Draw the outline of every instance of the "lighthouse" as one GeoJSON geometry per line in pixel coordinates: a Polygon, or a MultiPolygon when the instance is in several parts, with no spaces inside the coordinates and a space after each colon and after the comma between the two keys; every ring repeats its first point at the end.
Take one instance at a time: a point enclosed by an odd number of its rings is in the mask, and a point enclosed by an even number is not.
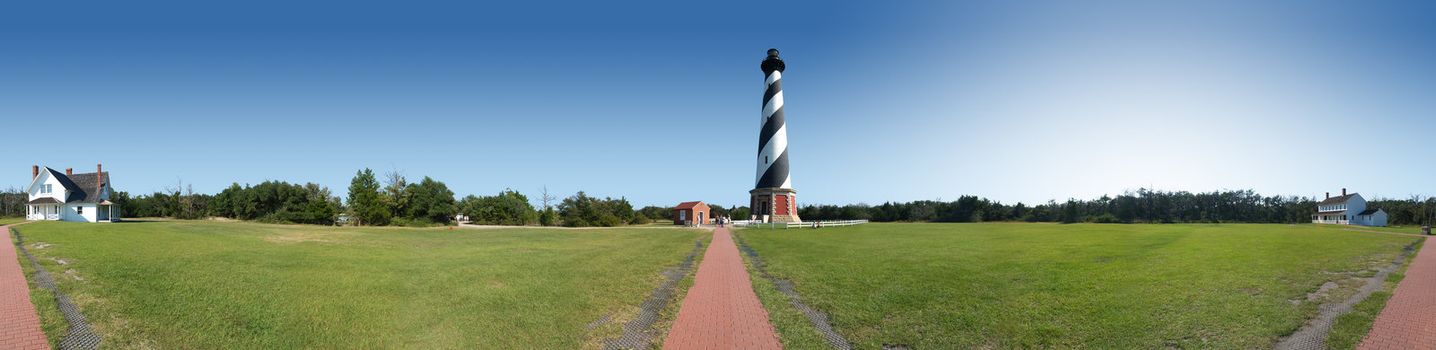
{"type": "Polygon", "coordinates": [[[765,76],[765,86],[762,102],[762,115],[758,146],[756,179],[755,188],[750,191],[751,198],[750,207],[755,219],[767,222],[800,222],[795,199],[797,191],[792,188],[790,173],[786,123],[783,110],[783,95],[781,87],[781,80],[785,65],[779,57],[779,50],[770,48],[760,66],[765,76]]]}

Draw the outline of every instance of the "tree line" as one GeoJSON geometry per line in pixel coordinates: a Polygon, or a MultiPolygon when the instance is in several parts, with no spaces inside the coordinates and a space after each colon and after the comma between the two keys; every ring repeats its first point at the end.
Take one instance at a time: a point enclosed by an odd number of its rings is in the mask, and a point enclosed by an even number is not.
{"type": "Polygon", "coordinates": [[[411,226],[420,226],[452,223],[458,203],[454,200],[454,194],[444,183],[427,176],[416,183],[410,183],[402,173],[394,171],[385,174],[383,186],[381,186],[373,171],[367,168],[357,172],[349,187],[347,212],[356,224],[376,226],[390,225],[411,226]]]}
{"type": "MultiPolygon", "coordinates": [[[[1294,196],[1263,196],[1249,190],[1197,192],[1138,189],[1114,197],[1105,195],[1096,199],[1086,200],[1070,199],[1064,202],[1050,201],[1032,206],[1019,202],[1011,205],[975,196],[961,196],[956,201],[924,200],[908,202],[887,202],[880,205],[855,204],[845,205],[810,205],[799,208],[799,216],[805,220],[842,220],[863,219],[882,222],[979,222],[990,221],[1136,223],[1309,223],[1319,201],[1315,198],[1294,196]]],[[[1428,224],[1436,219],[1436,197],[1414,197],[1407,199],[1376,199],[1368,201],[1368,208],[1380,208],[1387,212],[1389,225],[1411,225],[1428,224]]]]}
{"type": "MultiPolygon", "coordinates": [[[[215,195],[196,193],[182,182],[153,193],[133,196],[127,192],[117,192],[111,197],[126,217],[166,217],[184,219],[198,219],[213,216],[269,222],[333,225],[342,213],[354,224],[376,226],[390,225],[413,226],[452,224],[457,213],[475,224],[565,226],[575,227],[632,225],[672,220],[672,206],[647,206],[637,209],[625,198],[593,197],[582,191],[561,200],[542,188],[535,208],[528,196],[509,188],[490,196],[469,195],[458,200],[443,182],[427,177],[413,184],[398,170],[384,174],[382,181],[370,168],[356,172],[343,202],[327,188],[314,183],[296,184],[272,180],[255,185],[234,184],[215,195]]],[[[1248,190],[1197,192],[1140,189],[1118,195],[1086,200],[1049,201],[1038,205],[1008,204],[974,196],[962,196],[953,201],[927,200],[865,204],[800,206],[799,215],[805,220],[839,220],[862,219],[883,222],[982,222],[991,221],[1133,223],[1309,223],[1319,198],[1292,196],[1264,196],[1248,190]]],[[[1436,197],[1413,196],[1406,199],[1371,199],[1367,207],[1386,210],[1389,225],[1418,225],[1436,222],[1436,197]]],[[[12,188],[0,192],[0,215],[23,215],[26,196],[22,189],[12,188]]],[[[712,218],[728,216],[741,220],[749,217],[749,208],[741,206],[731,208],[710,204],[712,218]]]]}

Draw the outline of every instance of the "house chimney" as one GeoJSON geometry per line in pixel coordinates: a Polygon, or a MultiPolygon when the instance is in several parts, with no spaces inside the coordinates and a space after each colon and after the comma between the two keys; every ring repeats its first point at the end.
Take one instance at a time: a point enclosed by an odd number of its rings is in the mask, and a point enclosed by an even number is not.
{"type": "Polygon", "coordinates": [[[97,163],[97,170],[96,172],[97,176],[103,175],[102,174],[102,165],[101,163],[97,163]]]}
{"type": "Polygon", "coordinates": [[[69,176],[73,175],[73,168],[66,168],[66,175],[69,176]]]}
{"type": "Polygon", "coordinates": [[[1330,199],[1330,192],[1326,192],[1326,199],[1330,199]]]}
{"type": "Polygon", "coordinates": [[[39,171],[39,169],[38,165],[32,165],[32,180],[38,177],[39,171]]]}
{"type": "Polygon", "coordinates": [[[1346,188],[1342,188],[1342,196],[1346,196],[1347,195],[1347,191],[1346,188]]]}

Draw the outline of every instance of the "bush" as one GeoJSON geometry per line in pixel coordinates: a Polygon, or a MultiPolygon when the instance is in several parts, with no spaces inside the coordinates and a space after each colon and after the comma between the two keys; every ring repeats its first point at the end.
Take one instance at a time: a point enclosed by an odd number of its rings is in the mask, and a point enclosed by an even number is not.
{"type": "Polygon", "coordinates": [[[394,217],[389,223],[390,226],[411,227],[419,228],[445,226],[445,223],[439,223],[424,219],[416,219],[400,217],[394,217]]]}
{"type": "Polygon", "coordinates": [[[302,185],[276,181],[267,181],[253,186],[233,184],[213,198],[211,209],[214,215],[237,219],[281,223],[291,223],[332,225],[339,212],[339,199],[331,194],[327,188],[311,183],[302,185]]]}
{"type": "Polygon", "coordinates": [[[497,195],[480,197],[469,195],[459,202],[460,212],[469,217],[471,221],[478,224],[499,225],[525,225],[537,221],[537,213],[529,202],[527,197],[513,190],[505,190],[497,195]]]}
{"type": "Polygon", "coordinates": [[[408,196],[407,218],[413,221],[426,221],[434,223],[445,224],[449,223],[457,211],[453,192],[443,183],[426,176],[418,183],[405,186],[405,192],[408,196]]]}
{"type": "Polygon", "coordinates": [[[559,224],[559,217],[556,211],[552,208],[546,208],[539,213],[538,220],[539,224],[543,226],[555,226],[559,224]]]}
{"type": "Polygon", "coordinates": [[[561,219],[564,226],[573,227],[588,227],[593,226],[608,227],[619,226],[631,221],[635,215],[630,203],[625,198],[616,199],[608,198],[600,199],[588,196],[582,190],[573,196],[564,199],[558,207],[558,215],[561,219]]]}
{"type": "Polygon", "coordinates": [[[1091,217],[1091,222],[1098,223],[1122,223],[1122,221],[1114,215],[1109,213],[1110,214],[1103,214],[1095,217],[1091,217]]]}

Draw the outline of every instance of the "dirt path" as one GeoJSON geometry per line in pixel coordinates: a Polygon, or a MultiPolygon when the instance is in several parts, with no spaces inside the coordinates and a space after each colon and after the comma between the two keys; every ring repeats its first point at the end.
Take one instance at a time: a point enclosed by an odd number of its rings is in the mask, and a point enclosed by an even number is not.
{"type": "MultiPolygon", "coordinates": [[[[49,349],[49,345],[41,329],[38,314],[30,298],[28,284],[21,268],[16,248],[11,241],[0,248],[0,349],[49,349]]],[[[8,225],[0,228],[9,241],[11,234],[8,225]]]]}
{"type": "Polygon", "coordinates": [[[1357,349],[1436,349],[1436,247],[1423,247],[1417,254],[1383,310],[1377,317],[1370,332],[1365,336],[1357,349]]]}
{"type": "Polygon", "coordinates": [[[677,318],[664,344],[664,349],[781,349],[781,345],[765,311],[752,288],[751,280],[728,229],[720,228],[714,231],[712,240],[700,265],[693,285],[684,299],[677,318]]]}

